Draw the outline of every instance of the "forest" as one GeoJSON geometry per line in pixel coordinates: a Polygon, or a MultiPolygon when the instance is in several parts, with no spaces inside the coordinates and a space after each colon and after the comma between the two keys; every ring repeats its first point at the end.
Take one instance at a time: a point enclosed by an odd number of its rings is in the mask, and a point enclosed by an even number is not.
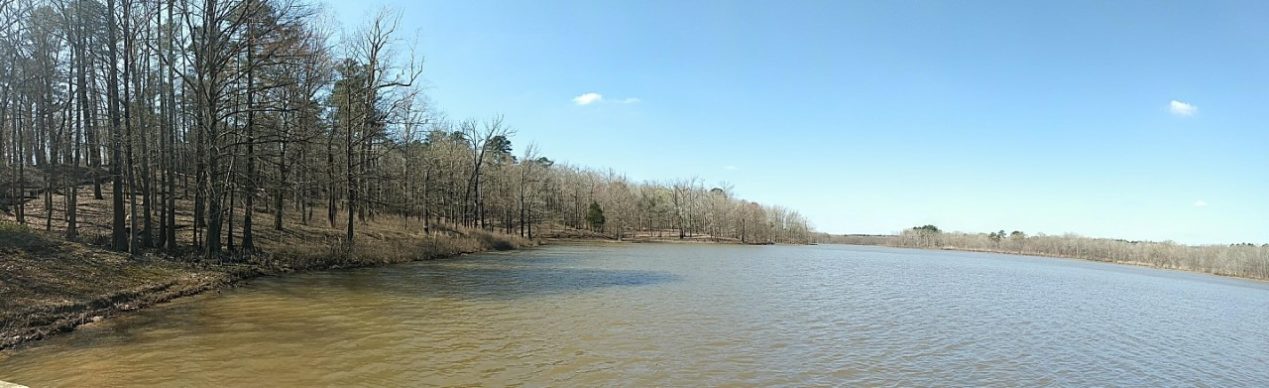
{"type": "Polygon", "coordinates": [[[422,57],[399,28],[400,15],[384,9],[349,29],[333,28],[317,4],[287,0],[0,0],[0,99],[0,206],[8,220],[122,252],[181,251],[209,257],[257,252],[261,227],[280,232],[298,223],[335,229],[344,237],[332,242],[345,252],[356,252],[359,227],[377,218],[396,217],[422,233],[465,228],[536,238],[567,229],[614,240],[646,236],[758,243],[810,243],[813,228],[796,210],[738,199],[729,184],[707,185],[700,178],[638,183],[617,172],[576,166],[547,158],[536,145],[513,146],[514,120],[494,113],[482,118],[452,119],[424,94],[422,57]],[[81,215],[81,205],[101,202],[101,219],[81,215]]]}

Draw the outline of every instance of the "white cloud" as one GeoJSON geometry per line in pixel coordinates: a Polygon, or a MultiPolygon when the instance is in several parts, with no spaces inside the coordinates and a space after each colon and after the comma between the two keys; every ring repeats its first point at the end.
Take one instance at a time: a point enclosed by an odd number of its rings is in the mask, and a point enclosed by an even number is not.
{"type": "Polygon", "coordinates": [[[1169,111],[1173,114],[1179,116],[1192,116],[1198,112],[1198,107],[1188,103],[1177,100],[1171,100],[1169,104],[1169,111]]]}
{"type": "Polygon", "coordinates": [[[636,97],[628,97],[623,99],[611,100],[605,100],[602,94],[595,92],[588,92],[572,98],[572,101],[577,105],[583,106],[598,103],[608,102],[620,104],[635,104],[640,103],[643,101],[636,97]]]}
{"type": "Polygon", "coordinates": [[[601,101],[604,98],[601,94],[593,92],[589,92],[575,97],[572,100],[575,104],[580,105],[587,105],[601,101]]]}
{"type": "Polygon", "coordinates": [[[723,169],[731,171],[739,170],[740,169],[736,166],[732,165],[727,165],[723,167],[723,169]]]}
{"type": "Polygon", "coordinates": [[[1198,207],[1200,208],[1207,207],[1208,203],[1202,200],[1196,200],[1193,204],[1194,207],[1198,207]]]}

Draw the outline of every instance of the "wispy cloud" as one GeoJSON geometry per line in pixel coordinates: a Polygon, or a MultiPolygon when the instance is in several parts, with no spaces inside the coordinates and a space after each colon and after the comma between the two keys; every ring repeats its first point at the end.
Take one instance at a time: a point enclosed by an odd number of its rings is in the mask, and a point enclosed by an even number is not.
{"type": "Polygon", "coordinates": [[[1198,107],[1189,103],[1177,100],[1171,100],[1169,104],[1169,110],[1173,115],[1186,117],[1195,115],[1198,111],[1198,107]]]}
{"type": "Polygon", "coordinates": [[[1202,208],[1208,206],[1208,203],[1202,200],[1196,200],[1193,204],[1194,207],[1202,208]]]}
{"type": "Polygon", "coordinates": [[[619,99],[606,100],[603,94],[595,92],[588,92],[572,98],[572,101],[577,105],[582,106],[600,103],[632,104],[636,104],[642,102],[642,100],[636,97],[630,97],[619,99]]]}
{"type": "Polygon", "coordinates": [[[732,171],[740,170],[739,169],[737,166],[733,165],[725,165],[727,166],[723,166],[724,171],[725,170],[732,171]]]}
{"type": "Polygon", "coordinates": [[[593,92],[588,92],[575,97],[572,100],[575,104],[584,106],[585,105],[589,105],[603,100],[603,96],[601,94],[593,92]]]}

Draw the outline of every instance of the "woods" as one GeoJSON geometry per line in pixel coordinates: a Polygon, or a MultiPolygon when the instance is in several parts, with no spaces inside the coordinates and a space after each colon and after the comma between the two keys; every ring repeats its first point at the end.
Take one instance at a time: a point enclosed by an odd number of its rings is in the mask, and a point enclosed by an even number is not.
{"type": "Polygon", "coordinates": [[[378,217],[403,217],[427,234],[456,226],[533,237],[552,228],[586,229],[617,240],[641,234],[684,239],[704,236],[747,243],[810,242],[811,226],[797,211],[738,199],[728,185],[708,186],[698,179],[637,183],[618,173],[573,166],[544,157],[533,144],[516,153],[512,138],[518,131],[500,114],[481,119],[452,119],[429,102],[421,87],[422,60],[399,31],[399,16],[385,9],[346,31],[333,29],[315,4],[289,0],[0,0],[0,101],[0,206],[13,221],[136,255],[147,250],[188,251],[211,257],[256,252],[260,216],[273,230],[286,230],[289,211],[300,215],[299,222],[344,230],[342,241],[333,242],[347,253],[356,249],[357,227],[378,217]],[[109,220],[86,220],[79,215],[80,190],[91,190],[92,200],[109,200],[109,220]],[[27,214],[33,203],[43,204],[39,214],[27,214]]]}

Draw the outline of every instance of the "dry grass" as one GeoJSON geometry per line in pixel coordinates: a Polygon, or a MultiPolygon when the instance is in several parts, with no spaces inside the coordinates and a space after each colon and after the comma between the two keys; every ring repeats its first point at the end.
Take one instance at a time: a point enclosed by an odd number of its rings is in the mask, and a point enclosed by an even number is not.
{"type": "Polygon", "coordinates": [[[246,272],[244,267],[225,265],[213,267],[164,259],[150,255],[134,258],[81,243],[69,242],[55,236],[6,221],[0,221],[0,349],[70,329],[77,325],[119,311],[126,311],[185,295],[196,293],[228,282],[246,272]]]}

